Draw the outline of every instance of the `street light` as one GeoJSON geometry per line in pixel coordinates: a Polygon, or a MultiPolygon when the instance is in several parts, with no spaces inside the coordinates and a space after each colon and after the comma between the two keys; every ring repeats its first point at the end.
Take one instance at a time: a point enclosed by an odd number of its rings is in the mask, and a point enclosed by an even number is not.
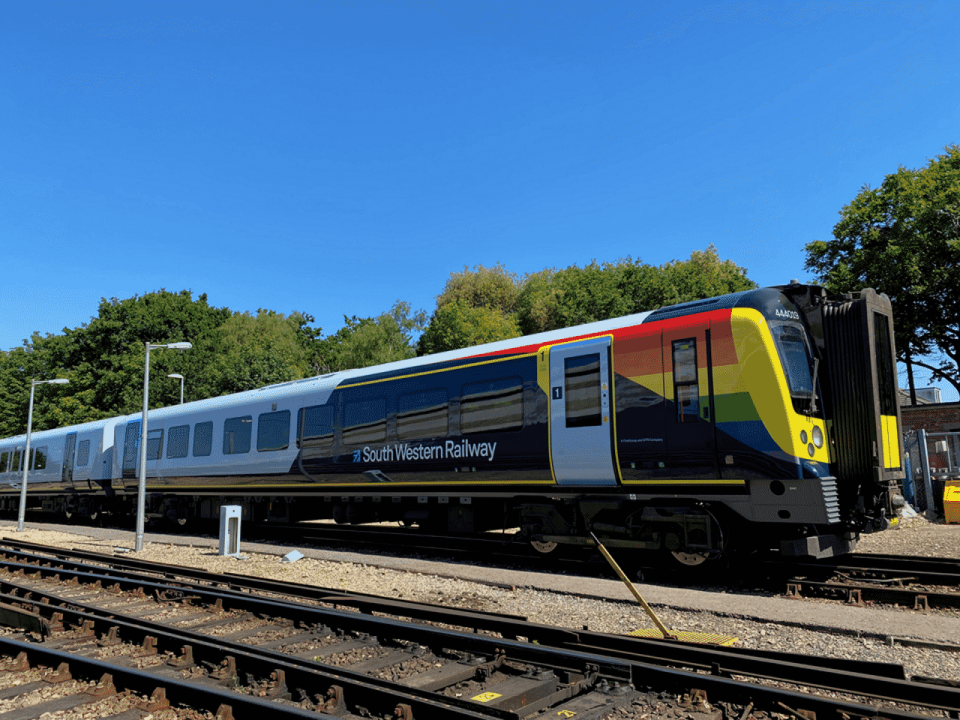
{"type": "Polygon", "coordinates": [[[30,463],[30,445],[32,425],[32,417],[35,386],[41,384],[65,384],[69,383],[69,379],[53,379],[51,380],[32,380],[30,394],[24,458],[23,459],[23,468],[21,494],[19,510],[17,531],[20,532],[24,530],[25,513],[27,490],[28,470],[30,463]]]}
{"type": "Polygon", "coordinates": [[[182,374],[175,373],[171,374],[168,374],[167,377],[181,380],[180,381],[180,404],[183,404],[184,400],[184,377],[182,374]]]}
{"type": "Polygon", "coordinates": [[[139,474],[136,527],[135,551],[140,552],[143,548],[143,543],[145,508],[147,435],[149,372],[150,349],[164,349],[187,350],[192,348],[192,344],[188,342],[178,342],[166,344],[153,344],[146,342],[146,346],[143,392],[143,403],[141,423],[140,463],[139,474]]]}

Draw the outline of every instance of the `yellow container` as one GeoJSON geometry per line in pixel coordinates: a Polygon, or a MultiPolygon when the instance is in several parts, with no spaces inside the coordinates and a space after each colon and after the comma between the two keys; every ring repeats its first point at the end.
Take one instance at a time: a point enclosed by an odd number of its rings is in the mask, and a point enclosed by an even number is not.
{"type": "Polygon", "coordinates": [[[944,508],[945,520],[946,524],[960,524],[960,480],[948,480],[945,484],[943,503],[944,508]]]}

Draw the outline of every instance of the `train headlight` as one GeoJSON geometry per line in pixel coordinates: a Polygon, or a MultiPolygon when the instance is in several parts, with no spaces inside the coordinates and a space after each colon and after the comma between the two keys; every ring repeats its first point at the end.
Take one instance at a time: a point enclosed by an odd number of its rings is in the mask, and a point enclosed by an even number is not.
{"type": "Polygon", "coordinates": [[[814,456],[816,451],[813,444],[808,444],[807,447],[808,454],[812,457],[814,456]]]}
{"type": "Polygon", "coordinates": [[[818,426],[814,426],[812,432],[812,436],[813,444],[818,448],[822,448],[824,443],[824,436],[822,430],[818,426]]]}
{"type": "Polygon", "coordinates": [[[807,444],[808,440],[808,436],[806,430],[802,430],[800,434],[800,439],[802,444],[807,444]]]}

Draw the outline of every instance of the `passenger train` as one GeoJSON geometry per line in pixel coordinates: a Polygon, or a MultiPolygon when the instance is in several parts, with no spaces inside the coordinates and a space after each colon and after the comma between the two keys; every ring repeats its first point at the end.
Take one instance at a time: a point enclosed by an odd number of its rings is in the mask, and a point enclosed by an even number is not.
{"type": "MultiPolygon", "coordinates": [[[[592,531],[607,545],[692,565],[739,551],[774,548],[786,555],[820,557],[851,552],[860,534],[885,528],[892,516],[903,457],[890,301],[871,289],[833,299],[820,287],[791,283],[364,369],[335,373],[150,411],[146,453],[147,514],[177,522],[218,517],[220,505],[242,505],[243,518],[266,523],[331,518],[342,524],[393,520],[455,534],[510,527],[542,553],[563,545],[587,545],[592,531]]],[[[27,508],[68,516],[130,515],[135,511],[140,457],[140,413],[32,434],[27,508]]],[[[0,511],[18,510],[25,436],[0,439],[0,511]]]]}

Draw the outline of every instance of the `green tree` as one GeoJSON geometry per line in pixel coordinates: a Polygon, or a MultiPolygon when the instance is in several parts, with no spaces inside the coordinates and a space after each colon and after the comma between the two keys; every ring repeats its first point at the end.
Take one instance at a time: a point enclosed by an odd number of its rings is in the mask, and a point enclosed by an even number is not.
{"type": "Polygon", "coordinates": [[[688,301],[755,288],[756,284],[747,277],[745,269],[728,260],[721,260],[715,247],[711,245],[705,251],[694,251],[689,260],[668,262],[658,268],[628,257],[613,263],[592,263],[582,268],[575,265],[558,271],[548,270],[527,277],[517,302],[519,323],[525,334],[618,317],[688,301]]]}
{"type": "Polygon", "coordinates": [[[520,336],[520,329],[512,314],[506,314],[497,308],[471,306],[465,300],[449,302],[437,308],[426,330],[421,337],[418,348],[422,354],[429,354],[472,346],[520,336]]]}
{"type": "Polygon", "coordinates": [[[689,259],[684,261],[673,261],[660,266],[659,296],[657,300],[659,307],[728,294],[756,288],[756,284],[747,277],[745,268],[738,266],[731,260],[721,260],[715,247],[711,243],[705,251],[693,251],[689,259]]]}
{"type": "Polygon", "coordinates": [[[521,285],[516,276],[498,263],[490,269],[479,264],[472,270],[466,267],[463,271],[452,273],[437,301],[436,309],[418,344],[418,351],[422,354],[430,354],[518,336],[521,332],[514,316],[521,285]]]}
{"type": "Polygon", "coordinates": [[[423,331],[427,314],[423,311],[412,312],[410,303],[397,301],[389,311],[373,318],[344,317],[345,327],[324,341],[324,347],[320,354],[325,360],[325,369],[329,371],[352,369],[387,363],[414,357],[416,353],[413,342],[414,335],[423,331]]]}
{"type": "Polygon", "coordinates": [[[843,208],[830,241],[817,240],[806,245],[807,257],[806,265],[823,285],[835,292],[850,292],[869,286],[887,294],[893,304],[898,360],[930,370],[933,378],[948,381],[960,392],[960,282],[960,146],[948,145],[943,153],[930,160],[926,167],[914,170],[900,167],[896,173],[887,176],[879,188],[864,187],[851,203],[843,208]]]}
{"type": "Polygon", "coordinates": [[[212,336],[212,346],[216,349],[213,396],[249,390],[305,377],[313,373],[309,346],[303,340],[303,316],[295,313],[289,317],[273,311],[259,309],[256,316],[246,313],[235,313],[224,322],[212,336]]]}

